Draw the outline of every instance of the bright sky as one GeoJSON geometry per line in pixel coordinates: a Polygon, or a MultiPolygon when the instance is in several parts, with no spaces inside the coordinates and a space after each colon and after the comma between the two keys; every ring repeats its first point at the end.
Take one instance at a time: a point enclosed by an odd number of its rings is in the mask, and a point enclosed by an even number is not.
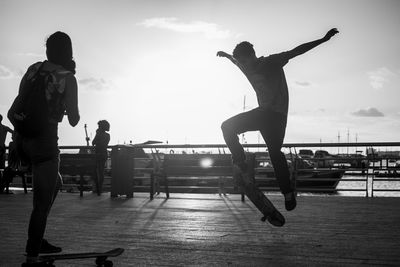
{"type": "MultiPolygon", "coordinates": [[[[244,75],[228,60],[216,57],[216,52],[222,50],[231,53],[236,44],[245,40],[253,42],[258,57],[289,50],[303,43],[323,37],[330,28],[337,27],[340,32],[328,42],[290,61],[285,67],[290,96],[289,118],[285,142],[337,142],[339,133],[341,141],[359,142],[380,141],[399,141],[400,123],[400,36],[400,0],[348,0],[332,1],[318,0],[252,1],[212,0],[109,1],[103,0],[85,1],[1,0],[0,5],[0,112],[4,117],[17,92],[20,80],[29,65],[45,59],[45,39],[57,30],[66,32],[72,39],[78,79],[81,122],[74,128],[69,126],[66,119],[59,126],[60,145],[85,145],[84,124],[88,125],[89,132],[94,136],[98,120],[107,119],[111,125],[111,144],[127,142],[139,143],[148,140],[158,140],[171,143],[223,143],[220,125],[226,119],[243,111],[243,100],[246,95],[246,111],[257,106],[254,92],[244,75]]],[[[250,143],[258,143],[258,133],[248,133],[245,139],[250,143]]],[[[2,124],[11,125],[5,117],[2,124]]]]}

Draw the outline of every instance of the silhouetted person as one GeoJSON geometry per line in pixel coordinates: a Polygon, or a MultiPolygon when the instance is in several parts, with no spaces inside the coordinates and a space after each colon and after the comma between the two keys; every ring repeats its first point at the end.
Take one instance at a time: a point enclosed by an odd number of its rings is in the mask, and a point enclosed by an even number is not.
{"type": "Polygon", "coordinates": [[[0,115],[0,169],[4,169],[5,167],[5,155],[6,149],[5,144],[7,133],[13,133],[13,130],[10,128],[2,124],[3,117],[4,116],[0,115]]]}
{"type": "MultiPolygon", "coordinates": [[[[80,118],[78,108],[78,95],[77,82],[75,76],[75,63],[73,59],[72,43],[70,37],[66,34],[62,32],[55,32],[46,40],[46,54],[48,60],[31,65],[22,79],[19,94],[24,88],[24,84],[37,75],[40,68],[40,73],[47,76],[47,81],[44,86],[48,111],[46,126],[37,137],[29,137],[23,136],[17,133],[16,142],[21,149],[17,150],[23,152],[24,157],[30,161],[32,165],[33,185],[33,210],[30,218],[28,232],[28,237],[26,248],[27,257],[24,266],[28,266],[37,262],[39,253],[52,253],[61,252],[61,248],[51,244],[43,238],[46,226],[47,218],[58,191],[63,182],[59,172],[58,123],[62,121],[65,112],[72,127],[78,124],[80,118]]],[[[14,119],[9,114],[10,120],[14,119]]]]}
{"type": "Polygon", "coordinates": [[[251,43],[247,42],[241,42],[235,48],[232,55],[219,51],[216,56],[227,58],[242,71],[249,81],[256,93],[259,107],[249,111],[237,115],[223,122],[221,127],[223,132],[224,139],[232,154],[233,161],[240,169],[243,173],[247,173],[246,157],[243,148],[239,142],[238,135],[247,131],[254,131],[259,130],[267,146],[281,192],[285,197],[285,206],[287,210],[293,210],[296,206],[296,202],[294,190],[290,183],[290,174],[285,156],[281,151],[286,129],[288,106],[288,89],[283,68],[289,60],[308,51],[313,48],[329,40],[333,36],[338,33],[337,28],[332,28],[323,38],[307,43],[305,43],[289,51],[271,55],[266,57],[257,57],[251,43]]]}
{"type": "Polygon", "coordinates": [[[8,163],[7,167],[4,169],[3,180],[0,184],[0,193],[2,193],[5,187],[5,193],[9,194],[9,185],[12,181],[15,176],[20,176],[22,179],[24,190],[27,194],[27,189],[26,184],[25,175],[29,170],[29,166],[26,162],[22,162],[18,155],[17,146],[16,148],[15,139],[16,133],[12,133],[12,139],[9,143],[8,150],[8,155],[7,159],[8,163]]]}
{"type": "Polygon", "coordinates": [[[110,129],[110,124],[105,120],[100,120],[98,123],[98,129],[96,130],[96,134],[92,142],[92,145],[95,146],[96,162],[96,175],[95,179],[96,189],[96,193],[101,196],[104,179],[104,174],[105,164],[108,157],[107,147],[109,143],[110,139],[109,133],[107,133],[110,129]]]}

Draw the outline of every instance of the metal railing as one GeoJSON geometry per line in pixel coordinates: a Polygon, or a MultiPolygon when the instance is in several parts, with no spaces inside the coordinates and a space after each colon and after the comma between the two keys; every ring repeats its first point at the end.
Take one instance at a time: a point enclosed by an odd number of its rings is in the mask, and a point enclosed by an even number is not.
{"type": "MultiPolygon", "coordinates": [[[[362,143],[289,143],[283,144],[282,148],[287,150],[288,160],[292,160],[291,171],[296,182],[338,181],[337,178],[300,177],[299,173],[311,170],[308,168],[302,168],[300,163],[303,159],[299,155],[298,150],[307,148],[313,150],[328,150],[344,148],[356,150],[370,151],[371,153],[354,156],[348,156],[353,153],[336,155],[331,151],[332,157],[318,158],[309,158],[305,160],[314,163],[314,171],[345,170],[345,176],[340,179],[340,186],[333,188],[327,191],[334,192],[348,191],[363,192],[367,198],[369,196],[374,197],[379,193],[396,192],[400,192],[400,153],[397,157],[387,153],[382,155],[377,153],[375,149],[395,150],[400,148],[400,142],[364,142],[362,143]],[[324,166],[319,163],[333,161],[337,164],[324,166]],[[362,161],[366,164],[353,166],[352,162],[359,162],[362,161]],[[348,183],[351,184],[357,183],[358,187],[344,185],[348,183]],[[397,165],[391,166],[387,163],[397,161],[397,165]]],[[[112,148],[120,146],[142,149],[148,153],[203,153],[230,154],[225,144],[184,144],[168,145],[158,144],[156,145],[124,145],[108,146],[112,148]]],[[[94,148],[85,146],[59,146],[62,152],[72,152],[77,153],[94,148]]],[[[266,151],[265,144],[244,144],[245,150],[249,152],[255,152],[266,151]]],[[[306,186],[298,190],[301,192],[327,192],[326,188],[308,187],[306,186]]],[[[277,187],[265,187],[265,190],[277,190],[277,187]]]]}
{"type": "MultiPolygon", "coordinates": [[[[333,188],[303,187],[298,191],[309,192],[339,192],[343,191],[364,192],[365,196],[374,196],[374,192],[400,192],[400,187],[395,187],[391,185],[384,188],[376,188],[377,182],[385,182],[392,184],[400,179],[394,178],[385,178],[378,177],[378,172],[386,171],[387,167],[383,166],[377,167],[375,166],[371,167],[371,162],[384,161],[389,158],[393,160],[393,156],[380,156],[374,153],[365,155],[349,156],[351,153],[343,153],[339,156],[332,153],[332,158],[314,158],[306,160],[318,163],[321,162],[333,161],[339,164],[328,166],[315,166],[314,171],[344,170],[346,176],[340,179],[340,186],[333,188]],[[346,167],[344,162],[359,162],[363,160],[364,164],[346,167]],[[346,182],[350,184],[356,182],[360,187],[350,186],[345,186],[346,182]],[[352,174],[349,179],[348,174],[352,174]]],[[[364,142],[362,143],[285,143],[282,147],[289,150],[288,155],[290,161],[290,157],[294,163],[291,170],[295,180],[298,182],[338,181],[338,178],[319,178],[317,177],[301,178],[298,174],[303,171],[308,171],[311,169],[304,169],[300,168],[298,163],[302,160],[297,151],[301,148],[309,148],[314,150],[347,148],[347,152],[350,148],[358,150],[362,148],[366,151],[368,150],[373,151],[376,149],[388,148],[392,149],[400,147],[400,142],[364,142]]],[[[206,153],[230,153],[225,144],[177,144],[175,145],[132,145],[134,147],[166,153],[195,153],[199,152],[206,153]]],[[[256,152],[262,150],[266,150],[264,144],[244,144],[245,150],[249,152],[256,152]]],[[[266,187],[263,189],[276,191],[278,187],[266,187]]],[[[390,170],[400,170],[400,167],[391,167],[390,170]]]]}

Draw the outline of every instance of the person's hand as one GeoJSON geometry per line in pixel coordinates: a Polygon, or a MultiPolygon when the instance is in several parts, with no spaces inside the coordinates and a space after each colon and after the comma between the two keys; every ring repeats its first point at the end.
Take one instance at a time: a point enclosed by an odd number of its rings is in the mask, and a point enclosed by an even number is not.
{"type": "Polygon", "coordinates": [[[217,54],[218,57],[224,57],[228,58],[230,55],[223,51],[218,51],[217,54]]]}
{"type": "Polygon", "coordinates": [[[331,37],[332,37],[338,33],[340,32],[336,29],[338,28],[333,28],[327,32],[323,39],[326,40],[326,41],[331,39],[331,37]]]}

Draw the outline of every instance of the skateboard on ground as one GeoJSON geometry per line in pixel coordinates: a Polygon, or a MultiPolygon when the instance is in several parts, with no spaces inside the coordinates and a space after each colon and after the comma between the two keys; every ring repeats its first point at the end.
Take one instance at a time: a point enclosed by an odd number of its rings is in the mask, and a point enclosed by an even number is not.
{"type": "Polygon", "coordinates": [[[242,173],[238,167],[237,167],[239,174],[239,184],[243,189],[245,194],[263,215],[264,216],[260,220],[264,221],[268,220],[272,225],[282,227],[285,223],[285,219],[283,216],[276,208],[273,204],[264,194],[258,187],[255,182],[254,166],[255,162],[255,154],[250,154],[247,161],[248,169],[247,173],[242,173]]]}
{"type": "MultiPolygon", "coordinates": [[[[55,266],[54,262],[59,260],[82,259],[91,258],[95,258],[95,262],[96,266],[109,267],[113,266],[113,262],[111,260],[107,260],[108,257],[116,257],[124,252],[124,248],[116,248],[106,252],[97,252],[77,253],[63,254],[43,255],[39,256],[39,262],[36,266],[55,266]]],[[[22,267],[29,265],[22,264],[22,267]]]]}

